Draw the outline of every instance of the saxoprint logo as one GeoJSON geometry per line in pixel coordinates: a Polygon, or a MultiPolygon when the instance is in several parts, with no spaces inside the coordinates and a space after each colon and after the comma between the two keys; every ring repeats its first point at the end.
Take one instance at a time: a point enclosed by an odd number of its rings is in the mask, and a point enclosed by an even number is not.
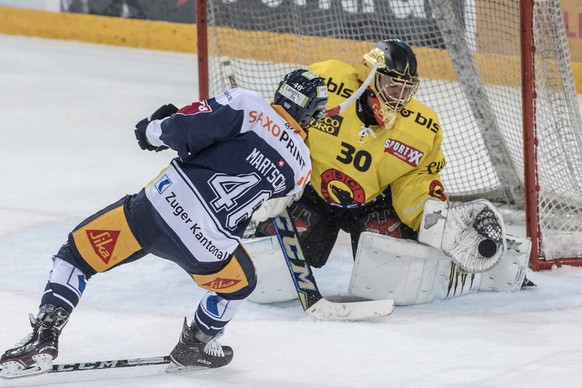
{"type": "Polygon", "coordinates": [[[169,187],[172,185],[172,181],[164,174],[158,181],[155,185],[156,190],[161,194],[169,187]]]}

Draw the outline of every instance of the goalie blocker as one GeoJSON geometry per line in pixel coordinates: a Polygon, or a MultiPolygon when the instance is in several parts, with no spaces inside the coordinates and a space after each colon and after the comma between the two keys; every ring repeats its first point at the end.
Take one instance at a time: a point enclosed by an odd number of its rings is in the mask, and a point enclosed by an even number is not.
{"type": "MultiPolygon", "coordinates": [[[[531,240],[505,235],[501,218],[491,203],[479,200],[447,208],[445,203],[426,204],[424,215],[436,220],[431,229],[433,241],[445,242],[450,252],[456,237],[442,235],[438,238],[437,227],[442,234],[453,233],[459,238],[458,246],[469,245],[464,265],[481,264],[479,260],[485,261],[489,269],[471,273],[465,270],[441,249],[411,240],[404,240],[369,232],[361,233],[348,292],[355,296],[373,300],[393,299],[398,306],[425,303],[450,298],[480,291],[515,291],[520,289],[525,278],[531,247],[531,240]],[[496,232],[503,231],[502,239],[493,240],[492,235],[482,235],[464,229],[480,226],[484,223],[496,232]],[[481,242],[490,238],[495,244],[496,251],[490,258],[477,256],[481,242]],[[484,211],[490,217],[488,221],[483,221],[484,211]],[[473,245],[468,244],[462,237],[469,238],[473,245]],[[499,228],[493,226],[500,221],[499,228]]],[[[264,237],[245,241],[244,245],[253,259],[257,271],[258,285],[248,300],[257,303],[272,303],[292,300],[298,297],[275,237],[264,237]]]]}

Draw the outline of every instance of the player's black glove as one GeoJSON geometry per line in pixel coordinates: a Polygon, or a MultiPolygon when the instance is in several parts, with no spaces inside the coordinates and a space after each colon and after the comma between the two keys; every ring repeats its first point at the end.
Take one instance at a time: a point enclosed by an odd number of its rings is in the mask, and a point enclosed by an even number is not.
{"type": "Polygon", "coordinates": [[[139,145],[142,150],[154,151],[158,152],[170,148],[166,146],[161,146],[157,147],[152,145],[148,142],[146,134],[146,130],[148,125],[151,121],[161,119],[170,116],[178,111],[178,108],[172,104],[168,104],[160,107],[153,113],[148,117],[143,119],[136,124],[134,132],[139,145]]]}

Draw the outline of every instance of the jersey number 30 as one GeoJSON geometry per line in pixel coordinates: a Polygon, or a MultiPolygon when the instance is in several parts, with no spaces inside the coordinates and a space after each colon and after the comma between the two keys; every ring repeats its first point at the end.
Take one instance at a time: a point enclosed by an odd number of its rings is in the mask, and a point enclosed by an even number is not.
{"type": "Polygon", "coordinates": [[[335,158],[339,161],[345,164],[353,164],[354,168],[359,171],[364,172],[368,170],[372,162],[372,157],[370,153],[364,150],[360,150],[356,151],[356,148],[348,143],[342,141],[342,149],[340,150],[340,154],[335,158]]]}

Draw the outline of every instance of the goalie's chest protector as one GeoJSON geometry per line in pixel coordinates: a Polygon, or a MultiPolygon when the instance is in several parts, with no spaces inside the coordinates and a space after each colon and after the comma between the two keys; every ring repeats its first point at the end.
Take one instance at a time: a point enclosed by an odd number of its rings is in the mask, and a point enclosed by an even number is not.
{"type": "MultiPolygon", "coordinates": [[[[444,158],[440,149],[442,138],[440,126],[435,112],[416,100],[412,100],[399,115],[394,127],[388,130],[379,126],[371,126],[369,131],[364,130],[363,124],[356,112],[356,104],[351,105],[344,113],[334,117],[328,117],[309,130],[308,145],[311,151],[313,172],[311,183],[320,196],[330,203],[345,206],[355,206],[369,202],[385,191],[387,187],[408,174],[421,173],[431,164],[444,163],[444,158]]],[[[330,97],[328,108],[339,104],[359,87],[356,69],[339,61],[326,61],[312,65],[308,69],[326,79],[330,97]]]]}

